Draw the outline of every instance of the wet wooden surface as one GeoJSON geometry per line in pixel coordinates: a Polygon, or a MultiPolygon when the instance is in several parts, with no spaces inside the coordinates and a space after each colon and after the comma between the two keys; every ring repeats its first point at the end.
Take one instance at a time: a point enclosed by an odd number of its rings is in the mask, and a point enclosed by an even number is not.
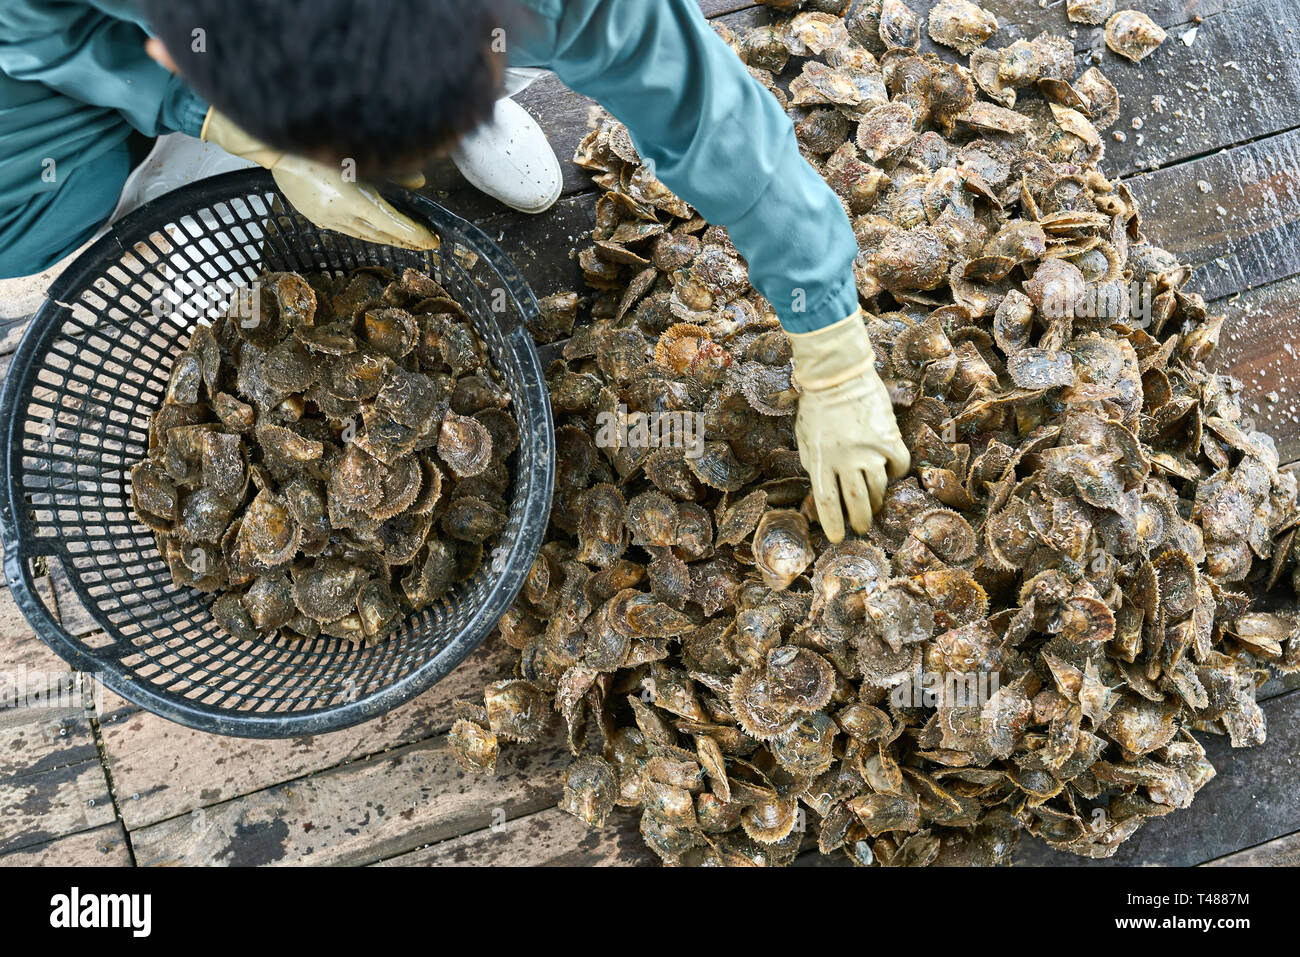
{"type": "MultiPolygon", "coordinates": [[[[473,693],[509,668],[509,649],[488,645],[424,696],[375,721],[332,734],[279,741],[249,741],[196,733],[143,711],[103,689],[60,707],[0,710],[0,865],[62,864],[97,865],[341,863],[404,866],[537,864],[581,866],[652,863],[631,813],[618,812],[603,831],[590,832],[555,807],[566,752],[559,741],[506,748],[497,778],[470,778],[452,762],[446,743],[453,699],[473,693]]],[[[1096,61],[1122,92],[1122,119],[1106,137],[1108,172],[1127,179],[1142,203],[1147,236],[1197,267],[1191,285],[1227,317],[1217,366],[1243,379],[1251,417],[1276,437],[1284,461],[1300,461],[1300,361],[1292,345],[1300,328],[1300,14],[1292,0],[1152,0],[1137,5],[1169,30],[1167,43],[1143,64],[1131,65],[1102,50],[1099,29],[1077,26],[1071,34],[1083,65],[1096,61]]],[[[1217,774],[1187,810],[1153,821],[1121,850],[1114,862],[1149,864],[1271,865],[1300,862],[1300,694],[1291,682],[1267,688],[1268,743],[1257,749],[1232,751],[1222,739],[1206,739],[1217,774]]],[[[593,105],[551,79],[541,80],[519,98],[542,123],[565,164],[565,197],[543,217],[522,217],[465,188],[450,168],[432,170],[429,194],[477,222],[505,248],[540,295],[583,286],[570,252],[592,226],[591,182],[567,160],[593,121],[593,105]]],[[[0,592],[0,672],[62,673],[67,667],[39,641],[6,592],[0,592]]],[[[987,0],[1002,23],[993,46],[1048,30],[1070,33],[1061,3],[987,0]]],[[[96,628],[57,570],[37,583],[43,599],[74,635],[96,628]]],[[[706,11],[737,29],[765,20],[767,12],[741,0],[701,0],[706,11]]],[[[1087,864],[1025,840],[1016,855],[1023,864],[1087,864]]],[[[19,340],[19,323],[0,329],[0,376],[19,340]]],[[[911,3],[923,17],[933,2],[911,3]]]]}
{"type": "Polygon", "coordinates": [[[1224,736],[1200,736],[1217,776],[1202,787],[1190,807],[1147,822],[1111,859],[1094,861],[1056,852],[1029,836],[1019,842],[1014,861],[1026,865],[1077,866],[1153,865],[1194,866],[1292,833],[1300,828],[1300,802],[1297,798],[1300,772],[1300,692],[1291,692],[1263,703],[1268,729],[1268,740],[1258,748],[1233,750],[1224,736]]]}
{"type": "Polygon", "coordinates": [[[1206,863],[1204,866],[1217,867],[1248,866],[1300,866],[1300,833],[1294,833],[1284,837],[1233,853],[1206,863]]]}

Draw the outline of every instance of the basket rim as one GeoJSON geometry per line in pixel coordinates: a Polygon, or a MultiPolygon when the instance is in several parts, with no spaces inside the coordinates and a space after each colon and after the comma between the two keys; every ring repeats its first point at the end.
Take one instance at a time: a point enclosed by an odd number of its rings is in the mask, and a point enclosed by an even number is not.
{"type": "MultiPolygon", "coordinates": [[[[386,713],[430,689],[484,642],[517,596],[545,539],[556,478],[554,425],[541,360],[526,324],[541,313],[535,296],[513,262],[484,231],[426,197],[393,185],[381,189],[383,197],[404,213],[429,223],[447,239],[447,232],[492,265],[519,306],[523,321],[501,335],[523,372],[523,402],[536,406],[546,426],[532,436],[539,466],[529,474],[514,476],[523,504],[521,528],[500,574],[467,622],[447,645],[394,682],[352,701],[300,713],[226,711],[155,690],[149,683],[135,680],[116,658],[101,656],[62,627],[37,595],[28,560],[42,555],[59,558],[69,579],[74,578],[70,556],[58,538],[37,539],[30,535],[23,502],[13,478],[22,471],[23,437],[19,432],[20,404],[31,391],[33,375],[60,331],[69,291],[85,290],[101,274],[106,258],[125,255],[140,239],[207,206],[272,190],[288,205],[267,170],[253,169],[226,173],[184,186],[148,203],[116,223],[55,279],[17,347],[0,392],[0,533],[3,538],[5,575],[16,605],[41,639],[76,671],[92,672],[105,686],[137,706],[194,730],[248,738],[285,738],[341,730],[386,713]]],[[[85,608],[99,627],[110,634],[118,630],[90,607],[85,608]]]]}

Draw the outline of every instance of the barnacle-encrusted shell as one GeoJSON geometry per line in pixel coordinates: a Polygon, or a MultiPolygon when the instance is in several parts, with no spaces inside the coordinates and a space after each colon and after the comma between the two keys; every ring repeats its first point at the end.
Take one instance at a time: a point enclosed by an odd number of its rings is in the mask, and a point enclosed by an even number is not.
{"type": "Polygon", "coordinates": [[[766,513],[760,521],[754,533],[753,554],[756,565],[768,586],[777,591],[785,589],[804,571],[811,565],[814,558],[808,524],[800,513],[789,510],[774,510],[766,513]]]}
{"type": "Polygon", "coordinates": [[[917,16],[902,0],[883,0],[880,6],[880,38],[887,48],[914,51],[919,47],[920,28],[917,16]]]}
{"type": "Polygon", "coordinates": [[[458,477],[469,477],[479,474],[491,460],[493,443],[487,428],[478,420],[459,416],[449,411],[443,420],[439,433],[437,448],[439,456],[458,477]]]}
{"type": "Polygon", "coordinates": [[[466,719],[460,718],[454,723],[448,736],[449,743],[453,754],[463,769],[468,772],[494,774],[499,751],[498,739],[494,732],[466,719]]]}
{"type": "Polygon", "coordinates": [[[508,679],[490,684],[485,692],[485,705],[487,718],[492,731],[501,736],[518,741],[528,742],[538,738],[545,726],[549,712],[548,703],[544,694],[527,680],[508,679]]]}
{"type": "Polygon", "coordinates": [[[613,808],[618,795],[618,784],[617,773],[609,763],[598,757],[589,755],[577,759],[569,768],[566,774],[563,797],[560,803],[560,808],[579,818],[592,827],[602,827],[613,808]]]}
{"type": "Polygon", "coordinates": [[[954,48],[967,55],[987,41],[998,28],[996,17],[969,0],[942,0],[930,10],[928,25],[929,35],[937,42],[954,48]]]}

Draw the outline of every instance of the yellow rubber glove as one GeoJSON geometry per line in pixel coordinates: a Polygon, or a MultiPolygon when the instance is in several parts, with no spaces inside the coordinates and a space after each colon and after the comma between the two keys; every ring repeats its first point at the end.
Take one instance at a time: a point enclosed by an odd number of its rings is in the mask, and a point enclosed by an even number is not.
{"type": "Polygon", "coordinates": [[[268,146],[246,133],[222,113],[210,108],[201,135],[202,140],[215,144],[233,155],[249,160],[271,171],[279,188],[294,208],[318,227],[333,230],[365,241],[419,250],[438,248],[439,240],[429,229],[398,212],[371,187],[345,180],[341,169],[292,155],[268,146]]]}
{"type": "Polygon", "coordinates": [[[887,390],[875,369],[875,356],[860,311],[840,322],[812,333],[790,334],[797,382],[803,390],[795,426],[801,461],[811,479],[816,506],[822,529],[833,544],[844,539],[844,509],[855,532],[865,533],[882,504],[888,478],[902,478],[910,469],[910,455],[901,437],[887,390]]]}

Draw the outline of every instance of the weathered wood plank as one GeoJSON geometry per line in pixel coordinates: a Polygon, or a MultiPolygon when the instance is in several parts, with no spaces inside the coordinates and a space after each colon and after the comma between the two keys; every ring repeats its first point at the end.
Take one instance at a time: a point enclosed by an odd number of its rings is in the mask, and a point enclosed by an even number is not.
{"type": "MultiPolygon", "coordinates": [[[[143,711],[101,726],[104,753],[118,793],[123,819],[132,830],[408,743],[443,734],[453,723],[451,702],[460,696],[480,700],[483,686],[509,673],[515,653],[503,642],[491,640],[426,694],[379,718],[354,727],[323,735],[277,740],[250,740],[203,733],[143,711]]],[[[109,701],[106,708],[113,709],[117,701],[109,701]]]]}
{"type": "Polygon", "coordinates": [[[751,0],[699,0],[699,6],[706,16],[713,18],[756,6],[757,4],[751,0]]]}
{"type": "MultiPolygon", "coordinates": [[[[1261,0],[1208,19],[1198,27],[1191,47],[1174,35],[1139,65],[1108,53],[1100,67],[1121,93],[1121,118],[1105,137],[1107,156],[1102,166],[1111,173],[1126,176],[1140,170],[1149,170],[1295,127],[1300,121],[1294,105],[1300,95],[1300,11],[1290,0],[1261,0]]],[[[1211,210],[1216,202],[1214,195],[1203,197],[1198,191],[1195,198],[1208,200],[1211,210]]]]}
{"type": "Polygon", "coordinates": [[[1264,866],[1273,867],[1300,865],[1300,832],[1290,835],[1207,862],[1201,866],[1212,867],[1264,866]]]}
{"type": "MultiPolygon", "coordinates": [[[[997,17],[999,28],[988,41],[989,47],[1000,48],[1020,39],[1031,39],[1044,32],[1071,37],[1079,51],[1104,48],[1104,28],[1073,23],[1068,20],[1064,0],[981,0],[979,5],[997,17]]],[[[1128,5],[1141,10],[1166,29],[1183,24],[1190,24],[1198,17],[1205,19],[1246,3],[1251,0],[1146,0],[1128,5]]],[[[937,47],[930,42],[926,28],[930,11],[940,0],[904,0],[922,23],[922,52],[941,50],[952,51],[945,47],[937,47]]],[[[1126,4],[1119,4],[1118,9],[1124,9],[1126,4]]]]}
{"type": "MultiPolygon", "coordinates": [[[[1044,31],[1069,36],[1074,39],[1077,50],[1101,50],[1105,48],[1103,27],[1072,23],[1067,19],[1065,1],[1040,3],[1023,0],[988,0],[980,5],[998,15],[1000,30],[992,39],[992,45],[1000,47],[1020,38],[1030,39],[1044,31]]],[[[1198,18],[1207,19],[1250,2],[1250,0],[1145,0],[1141,3],[1117,3],[1117,9],[1131,8],[1140,10],[1171,32],[1169,43],[1177,40],[1172,28],[1191,24],[1198,18]]],[[[933,7],[935,2],[926,2],[919,5],[909,4],[915,9],[933,7]]]]}
{"type": "Polygon", "coordinates": [[[1257,701],[1263,702],[1290,692],[1300,689],[1300,675],[1293,673],[1284,675],[1276,673],[1257,690],[1257,701]]]}
{"type": "MultiPolygon", "coordinates": [[[[1243,5],[1247,0],[1147,0],[1140,4],[1132,4],[1133,8],[1140,9],[1158,23],[1167,28],[1177,25],[1190,23],[1198,18],[1204,19],[1243,5]]],[[[1058,9],[1063,9],[1064,4],[1057,4],[1058,9]]],[[[1125,8],[1117,4],[1118,9],[1125,8]]]]}
{"type": "Polygon", "coordinates": [[[1213,303],[1212,309],[1227,315],[1220,341],[1220,347],[1213,360],[1214,369],[1235,376],[1243,382],[1243,407],[1255,425],[1274,437],[1283,463],[1300,458],[1300,347],[1297,341],[1300,330],[1300,277],[1292,278],[1213,303]]]}
{"type": "Polygon", "coordinates": [[[89,241],[44,272],[32,276],[0,280],[0,353],[12,353],[20,340],[26,325],[25,320],[34,315],[44,301],[46,289],[93,241],[89,241]],[[14,322],[8,320],[24,320],[14,322]]]}
{"type": "Polygon", "coordinates": [[[95,711],[102,731],[107,727],[120,721],[124,721],[134,715],[141,712],[140,708],[96,682],[95,689],[95,711]]]}
{"type": "Polygon", "coordinates": [[[639,812],[616,811],[603,829],[592,830],[579,820],[557,808],[551,808],[532,815],[426,847],[380,862],[380,866],[583,866],[650,866],[659,864],[657,856],[645,846],[639,832],[639,812]]]}
{"type": "MultiPolygon", "coordinates": [[[[30,318],[40,306],[44,298],[44,290],[48,285],[42,276],[39,297],[33,292],[27,292],[19,298],[18,303],[12,304],[6,301],[5,308],[26,310],[19,317],[12,319],[0,320],[0,353],[11,358],[27,329],[30,318]]],[[[34,287],[35,280],[5,280],[4,283],[23,282],[34,287]]],[[[5,361],[5,372],[9,362],[5,361]]]]}
{"type": "MultiPolygon", "coordinates": [[[[999,18],[999,28],[987,44],[998,49],[1045,32],[1071,37],[1084,65],[1095,64],[1114,82],[1121,95],[1122,118],[1106,137],[1107,156],[1103,168],[1117,176],[1153,169],[1296,126],[1298,119],[1291,106],[1300,87],[1300,66],[1297,62],[1300,17],[1290,0],[1158,0],[1140,8],[1172,32],[1164,44],[1139,65],[1130,62],[1106,48],[1103,28],[1068,23],[1063,2],[1040,5],[1019,0],[990,0],[982,5],[999,18]],[[1194,25],[1191,46],[1181,40],[1194,25]],[[1199,26],[1191,22],[1198,16],[1205,20],[1199,26]]],[[[965,64],[966,58],[931,41],[924,26],[937,0],[909,3],[923,22],[922,51],[965,64]]]]}
{"type": "Polygon", "coordinates": [[[0,854],[0,867],[133,867],[125,833],[120,823],[116,821],[105,826],[54,840],[6,854],[0,854]]]}
{"type": "Polygon", "coordinates": [[[103,768],[96,759],[65,767],[0,782],[0,852],[16,850],[47,842],[59,837],[108,824],[115,817],[103,768]]]}
{"type": "MultiPolygon", "coordinates": [[[[21,667],[46,672],[67,671],[67,664],[41,640],[18,608],[8,588],[0,588],[0,671],[15,671],[21,667]]],[[[48,576],[36,580],[37,592],[51,609],[56,608],[48,576]]]]}
{"type": "MultiPolygon", "coordinates": [[[[1017,0],[994,0],[983,5],[998,16],[1001,26],[988,43],[996,49],[1046,31],[1074,35],[1076,48],[1113,80],[1121,95],[1121,119],[1106,136],[1107,156],[1102,167],[1113,175],[1129,176],[1296,127],[1300,119],[1293,107],[1300,90],[1300,11],[1290,0],[1172,0],[1142,5],[1142,10],[1166,27],[1185,25],[1144,61],[1136,65],[1106,49],[1102,29],[1067,23],[1063,2],[1044,6],[1017,0]],[[1181,39],[1193,25],[1197,29],[1190,46],[1181,39]],[[1191,23],[1197,15],[1205,19],[1198,25],[1191,23]]],[[[964,61],[953,50],[932,44],[926,36],[923,46],[946,59],[964,61]]],[[[934,2],[910,4],[924,20],[934,2]]]]}
{"type": "Polygon", "coordinates": [[[567,749],[555,735],[536,745],[508,747],[502,754],[495,777],[469,776],[460,770],[444,737],[413,744],[391,753],[334,769],[132,832],[132,841],[139,866],[177,864],[204,865],[281,865],[295,863],[360,865],[391,857],[418,846],[455,837],[553,806],[558,799],[562,774],[570,759],[567,749]]]}
{"type": "MultiPolygon", "coordinates": [[[[997,17],[999,28],[987,42],[990,47],[1001,48],[1021,39],[1031,39],[1044,32],[1071,37],[1077,51],[1104,50],[1104,27],[1072,23],[1067,19],[1065,0],[981,0],[980,5],[997,17]]],[[[1142,11],[1163,27],[1171,30],[1171,42],[1177,39],[1171,29],[1181,25],[1192,25],[1197,18],[1206,19],[1249,3],[1253,0],[1146,0],[1127,5],[1142,11]]],[[[920,19],[922,26],[922,52],[950,49],[932,45],[926,27],[930,11],[940,0],[906,0],[908,6],[920,19]]],[[[1124,9],[1126,4],[1119,4],[1117,9],[1124,9]]]]}
{"type": "Polygon", "coordinates": [[[595,224],[594,202],[590,193],[563,198],[546,216],[521,219],[515,215],[503,215],[484,220],[480,225],[503,249],[521,271],[539,298],[564,290],[586,291],[582,271],[571,251],[576,247],[580,248],[595,224]]]}
{"type": "Polygon", "coordinates": [[[1142,208],[1144,233],[1154,242],[1170,250],[1196,269],[1189,287],[1213,300],[1300,273],[1300,130],[1287,132],[1187,163],[1135,177],[1129,182],[1142,208]],[[1199,181],[1210,185],[1208,194],[1197,187],[1199,181]]]}
{"type": "Polygon", "coordinates": [[[52,708],[48,707],[0,708],[0,781],[9,781],[98,758],[87,710],[81,707],[52,708]]]}
{"type": "Polygon", "coordinates": [[[1092,861],[1052,850],[1034,838],[1022,838],[1016,852],[1016,863],[1033,866],[1142,865],[1192,866],[1246,847],[1257,845],[1300,829],[1300,805],[1295,796],[1300,789],[1300,693],[1293,692],[1263,704],[1268,726],[1268,741],[1258,748],[1232,750],[1224,737],[1207,735],[1201,738],[1218,775],[1201,789],[1190,807],[1150,821],[1108,861],[1092,861]]]}
{"type": "Polygon", "coordinates": [[[57,560],[51,560],[50,577],[58,612],[57,617],[64,630],[75,637],[83,637],[99,630],[100,626],[89,613],[76,594],[67,573],[57,560]]]}

